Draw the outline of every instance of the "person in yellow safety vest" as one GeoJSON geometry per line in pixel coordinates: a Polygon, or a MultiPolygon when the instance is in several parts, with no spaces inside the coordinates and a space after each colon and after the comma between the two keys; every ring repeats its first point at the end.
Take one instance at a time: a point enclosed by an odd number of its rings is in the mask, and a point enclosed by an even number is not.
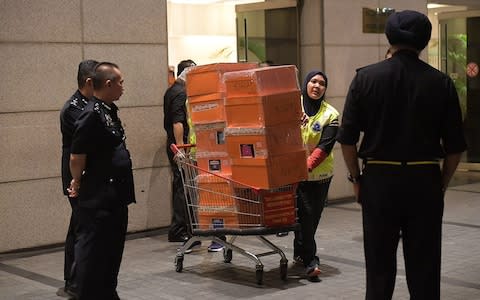
{"type": "Polygon", "coordinates": [[[304,112],[303,123],[301,128],[303,141],[309,153],[307,161],[308,175],[308,180],[299,183],[297,190],[297,205],[299,222],[301,226],[300,230],[295,231],[294,244],[294,262],[301,264],[305,267],[307,278],[314,283],[320,281],[318,275],[322,272],[319,268],[320,263],[316,251],[315,235],[327,197],[330,184],[333,174],[333,148],[339,125],[338,118],[339,112],[324,100],[328,82],[327,76],[322,71],[311,71],[306,77],[302,89],[302,107],[304,112]]]}

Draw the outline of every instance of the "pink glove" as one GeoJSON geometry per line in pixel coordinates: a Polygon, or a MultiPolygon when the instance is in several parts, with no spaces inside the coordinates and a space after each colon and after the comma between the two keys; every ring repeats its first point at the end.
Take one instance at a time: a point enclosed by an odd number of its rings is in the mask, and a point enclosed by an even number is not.
{"type": "Polygon", "coordinates": [[[325,160],[325,159],[328,155],[326,152],[319,148],[315,148],[309,156],[307,160],[307,167],[309,172],[310,172],[325,160]]]}

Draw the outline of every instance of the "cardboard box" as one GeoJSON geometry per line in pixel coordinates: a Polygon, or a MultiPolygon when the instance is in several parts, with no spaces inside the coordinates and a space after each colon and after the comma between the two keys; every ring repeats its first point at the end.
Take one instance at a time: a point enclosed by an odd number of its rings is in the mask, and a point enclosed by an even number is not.
{"type": "Polygon", "coordinates": [[[188,111],[189,111],[191,120],[194,125],[201,124],[220,122],[224,122],[225,120],[224,93],[211,93],[213,94],[208,94],[196,96],[189,96],[188,101],[188,111]]]}
{"type": "Polygon", "coordinates": [[[236,197],[238,197],[237,208],[241,228],[256,227],[288,225],[294,224],[296,220],[296,207],[295,203],[296,195],[296,191],[294,187],[290,187],[289,191],[280,191],[264,190],[260,191],[259,202],[251,202],[243,199],[242,195],[249,191],[243,191],[243,189],[234,189],[236,197]]]}
{"type": "Polygon", "coordinates": [[[231,160],[227,152],[221,152],[201,151],[197,151],[195,155],[196,155],[197,164],[200,169],[206,170],[210,172],[228,174],[232,174],[231,164],[231,160]]]}
{"type": "Polygon", "coordinates": [[[295,209],[289,208],[281,208],[283,209],[272,210],[264,213],[264,225],[267,227],[278,227],[291,225],[295,224],[296,220],[296,213],[295,209]]]}
{"type": "Polygon", "coordinates": [[[221,209],[219,210],[213,210],[199,209],[197,214],[198,218],[196,226],[197,229],[209,230],[210,229],[239,229],[239,224],[238,215],[234,212],[229,211],[230,208],[221,209]]]}
{"type": "Polygon", "coordinates": [[[213,93],[224,92],[225,90],[225,85],[223,79],[223,74],[227,72],[243,70],[256,68],[259,66],[255,63],[216,63],[212,64],[204,65],[194,67],[191,71],[187,73],[186,79],[187,81],[186,88],[188,97],[213,93]]]}
{"type": "Polygon", "coordinates": [[[300,150],[294,152],[277,155],[271,155],[267,158],[233,158],[231,167],[232,179],[248,185],[264,189],[271,189],[306,180],[308,176],[306,164],[307,155],[306,150],[300,150]]]}
{"type": "Polygon", "coordinates": [[[266,127],[227,127],[225,130],[225,138],[228,155],[232,158],[266,158],[270,156],[288,153],[303,150],[304,148],[301,133],[300,125],[298,121],[287,123],[274,126],[266,127]]]}
{"type": "Polygon", "coordinates": [[[198,189],[198,205],[203,208],[206,207],[227,207],[234,208],[236,204],[232,185],[229,180],[232,176],[229,174],[221,175],[226,178],[222,178],[211,174],[206,173],[202,173],[196,177],[198,189]]]}
{"type": "Polygon", "coordinates": [[[299,87],[297,71],[296,67],[292,65],[286,65],[284,66],[277,66],[260,68],[248,70],[225,73],[223,77],[226,87],[226,94],[227,98],[254,95],[260,96],[279,93],[299,91],[299,87]]]}
{"type": "Polygon", "coordinates": [[[253,95],[249,96],[225,98],[225,114],[227,123],[231,126],[235,127],[258,126],[271,126],[283,123],[296,121],[299,125],[302,116],[301,97],[300,90],[291,92],[279,93],[261,96],[253,95]]]}
{"type": "Polygon", "coordinates": [[[224,131],[226,126],[225,122],[218,122],[216,123],[212,123],[200,124],[194,125],[193,131],[195,131],[196,139],[196,150],[202,152],[227,152],[227,149],[225,141],[224,131]]]}

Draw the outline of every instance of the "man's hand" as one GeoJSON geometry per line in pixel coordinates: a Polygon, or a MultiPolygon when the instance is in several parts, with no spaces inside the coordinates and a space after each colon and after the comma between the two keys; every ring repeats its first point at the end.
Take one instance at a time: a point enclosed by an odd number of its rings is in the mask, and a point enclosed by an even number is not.
{"type": "Polygon", "coordinates": [[[74,198],[78,197],[79,193],[80,185],[80,181],[75,179],[72,179],[70,185],[70,186],[67,190],[69,193],[69,197],[74,198]]]}
{"type": "Polygon", "coordinates": [[[353,188],[355,199],[358,204],[362,205],[361,201],[359,195],[360,197],[360,183],[355,183],[354,185],[353,183],[353,188]]]}

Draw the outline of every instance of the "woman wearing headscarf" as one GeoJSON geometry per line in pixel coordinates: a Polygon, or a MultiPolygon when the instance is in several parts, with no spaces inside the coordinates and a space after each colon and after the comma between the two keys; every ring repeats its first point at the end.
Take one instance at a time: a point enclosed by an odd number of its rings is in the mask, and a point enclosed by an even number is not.
{"type": "Polygon", "coordinates": [[[319,281],[318,276],[321,272],[319,268],[319,259],[316,255],[316,249],[315,235],[327,197],[330,184],[333,174],[333,148],[339,124],[337,110],[325,101],[325,94],[328,82],[327,76],[323,72],[315,70],[307,74],[302,89],[302,105],[304,113],[303,123],[301,128],[303,141],[308,150],[307,166],[308,170],[308,180],[299,183],[297,191],[297,202],[299,222],[301,226],[300,231],[295,231],[294,246],[294,261],[304,265],[307,277],[311,281],[319,281]]]}

